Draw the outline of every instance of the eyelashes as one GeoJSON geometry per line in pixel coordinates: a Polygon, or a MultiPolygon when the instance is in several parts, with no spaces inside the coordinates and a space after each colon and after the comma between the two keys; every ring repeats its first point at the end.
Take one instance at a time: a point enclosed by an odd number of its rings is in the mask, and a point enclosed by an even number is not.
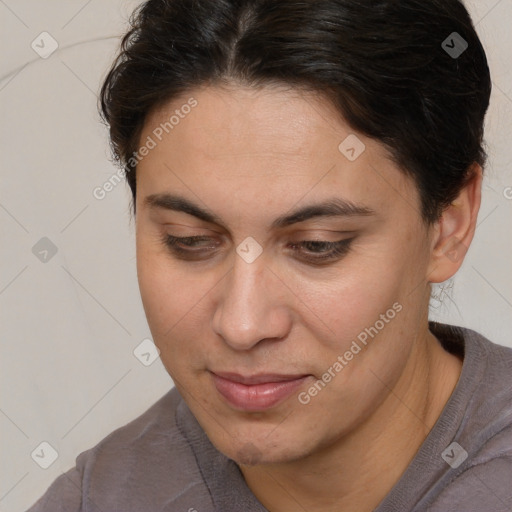
{"type": "MultiPolygon", "coordinates": [[[[336,241],[304,240],[297,242],[291,242],[288,245],[296,255],[300,259],[310,263],[320,265],[326,263],[334,262],[340,259],[348,253],[352,242],[355,238],[349,238],[336,241]]],[[[215,250],[219,245],[209,237],[205,236],[177,237],[169,234],[165,234],[162,239],[163,244],[174,256],[184,260],[195,261],[207,259],[215,250]]]]}

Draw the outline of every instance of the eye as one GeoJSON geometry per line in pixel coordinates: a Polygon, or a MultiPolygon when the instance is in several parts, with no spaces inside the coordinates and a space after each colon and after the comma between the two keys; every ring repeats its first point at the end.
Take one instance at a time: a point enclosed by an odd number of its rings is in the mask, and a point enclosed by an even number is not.
{"type": "Polygon", "coordinates": [[[175,253],[184,255],[204,252],[205,249],[210,249],[215,248],[217,244],[211,242],[211,238],[206,236],[176,237],[166,233],[163,238],[163,243],[175,253]],[[203,242],[210,242],[208,245],[203,242]]]}
{"type": "Polygon", "coordinates": [[[289,244],[292,248],[298,247],[305,248],[307,251],[297,251],[302,253],[302,258],[317,264],[328,262],[342,258],[349,250],[353,238],[331,242],[327,241],[312,240],[310,241],[306,240],[289,244]]]}
{"type": "MultiPolygon", "coordinates": [[[[342,257],[349,251],[353,238],[336,241],[305,240],[287,244],[295,252],[299,254],[300,259],[316,264],[327,263],[342,257]]],[[[202,259],[208,256],[204,254],[217,248],[219,244],[207,236],[176,237],[169,234],[165,234],[162,241],[174,254],[183,259],[202,259]]]]}

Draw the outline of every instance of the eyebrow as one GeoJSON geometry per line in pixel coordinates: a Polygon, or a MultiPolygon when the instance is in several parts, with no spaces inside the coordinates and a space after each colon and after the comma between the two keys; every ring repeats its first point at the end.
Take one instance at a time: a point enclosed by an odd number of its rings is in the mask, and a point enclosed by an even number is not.
{"type": "MultiPolygon", "coordinates": [[[[344,217],[365,216],[376,215],[375,210],[363,205],[359,205],[347,200],[338,197],[334,197],[319,203],[306,205],[275,219],[271,225],[271,229],[281,229],[294,224],[321,217],[344,217]]],[[[144,205],[153,208],[157,208],[186,213],[206,222],[219,225],[227,229],[220,217],[185,198],[181,196],[169,194],[153,194],[148,196],[144,200],[144,205]]]]}

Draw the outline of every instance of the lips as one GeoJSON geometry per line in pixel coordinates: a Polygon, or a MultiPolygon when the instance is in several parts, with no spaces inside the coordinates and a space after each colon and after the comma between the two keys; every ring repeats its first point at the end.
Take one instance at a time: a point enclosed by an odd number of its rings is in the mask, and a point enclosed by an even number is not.
{"type": "Polygon", "coordinates": [[[225,372],[213,372],[218,376],[231,381],[247,385],[252,385],[265,383],[269,383],[284,382],[289,381],[296,380],[305,376],[305,374],[301,375],[293,375],[271,374],[262,374],[251,376],[243,376],[235,373],[225,372]]]}
{"type": "Polygon", "coordinates": [[[244,411],[249,411],[253,412],[266,410],[277,405],[285,400],[305,382],[311,375],[262,374],[250,376],[245,376],[230,372],[212,372],[211,374],[216,388],[219,393],[233,408],[244,411]]]}

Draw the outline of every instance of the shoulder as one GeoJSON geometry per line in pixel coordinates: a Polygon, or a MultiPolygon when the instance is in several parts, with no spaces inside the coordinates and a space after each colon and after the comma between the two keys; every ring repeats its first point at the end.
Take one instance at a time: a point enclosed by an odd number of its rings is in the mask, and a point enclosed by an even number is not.
{"type": "MultiPolygon", "coordinates": [[[[207,499],[207,491],[190,444],[176,423],[176,412],[183,401],[176,388],[173,388],[141,415],[125,425],[115,430],[96,445],[77,456],[75,468],[58,478],[29,512],[55,512],[51,504],[62,503],[60,510],[85,512],[101,510],[117,510],[130,511],[159,509],[166,503],[181,507],[186,506],[193,494],[197,500],[207,499]]],[[[185,511],[194,505],[189,505],[185,511]]]]}
{"type": "Polygon", "coordinates": [[[470,415],[465,421],[474,423],[474,434],[485,444],[500,431],[509,429],[512,425],[512,348],[497,344],[471,329],[461,328],[465,338],[466,353],[473,359],[469,361],[470,369],[474,370],[474,389],[470,399],[469,406],[470,415]]]}
{"type": "Polygon", "coordinates": [[[88,464],[101,462],[112,463],[129,462],[129,456],[125,448],[140,450],[151,450],[159,440],[169,442],[178,441],[179,437],[176,427],[175,418],[176,409],[182,399],[175,388],[173,388],[153,404],[142,414],[125,425],[113,431],[95,446],[79,455],[77,459],[77,465],[86,470],[88,464]],[[117,456],[114,462],[109,457],[114,451],[117,456]]]}
{"type": "Polygon", "coordinates": [[[499,512],[512,511],[512,348],[496,344],[477,332],[467,328],[452,326],[438,326],[434,327],[448,343],[452,351],[462,348],[464,353],[464,363],[461,377],[451,401],[445,412],[449,418],[443,418],[445,425],[451,425],[447,432],[440,433],[450,435],[451,441],[459,445],[455,448],[462,452],[464,459],[460,464],[452,468],[445,466],[441,477],[429,494],[431,498],[427,510],[434,512],[453,512],[463,510],[470,512],[489,510],[499,512]]]}
{"type": "MultiPolygon", "coordinates": [[[[460,393],[454,398],[459,399],[459,403],[464,404],[463,410],[457,412],[461,418],[457,422],[454,439],[467,449],[468,457],[460,469],[462,473],[456,477],[458,478],[465,472],[479,472],[501,464],[510,465],[512,460],[512,349],[492,342],[479,333],[467,328],[459,328],[463,332],[465,343],[465,367],[460,379],[460,393]]],[[[512,474],[509,467],[508,473],[509,481],[512,482],[512,474]]]]}
{"type": "Polygon", "coordinates": [[[461,472],[456,472],[428,508],[432,512],[457,512],[461,510],[468,512],[492,511],[497,512],[509,512],[512,508],[512,424],[498,433],[486,442],[474,456],[470,459],[461,472]]]}
{"type": "Polygon", "coordinates": [[[183,401],[175,387],[143,414],[131,422],[113,432],[88,453],[81,454],[77,459],[77,467],[82,468],[84,493],[95,503],[101,502],[104,509],[115,508],[126,510],[149,509],[161,507],[163,503],[173,502],[181,496],[181,501],[186,498],[185,490],[199,498],[199,494],[205,491],[204,483],[191,446],[187,438],[177,425],[176,414],[183,401]]]}
{"type": "MultiPolygon", "coordinates": [[[[512,401],[512,347],[503,346],[493,342],[481,334],[469,328],[433,322],[429,322],[429,328],[438,338],[446,350],[452,353],[462,355],[464,360],[461,376],[457,385],[469,399],[467,404],[470,410],[477,408],[484,410],[489,407],[496,413],[499,408],[506,417],[510,418],[510,405],[512,401]],[[491,400],[487,400],[490,396],[491,400]]],[[[494,415],[491,417],[487,416],[488,419],[494,419],[494,415]]]]}

